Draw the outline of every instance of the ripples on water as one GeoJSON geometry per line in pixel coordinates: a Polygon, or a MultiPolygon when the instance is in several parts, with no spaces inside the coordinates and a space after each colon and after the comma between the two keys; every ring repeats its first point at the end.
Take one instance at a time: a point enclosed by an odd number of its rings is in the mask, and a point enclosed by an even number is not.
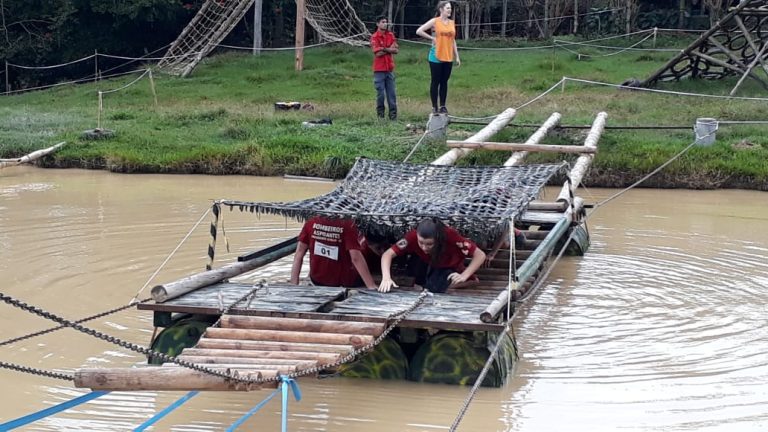
{"type": "MultiPolygon", "coordinates": [[[[748,431],[768,429],[767,357],[768,337],[765,327],[768,274],[768,221],[763,215],[765,194],[739,191],[705,192],[636,190],[600,210],[590,221],[593,246],[585,257],[564,258],[550,277],[551,282],[520,310],[514,325],[522,357],[506,388],[480,390],[459,431],[544,431],[579,430],[602,431],[748,431]]],[[[211,198],[288,199],[319,195],[333,185],[289,183],[281,180],[244,177],[126,176],[95,172],[13,169],[16,174],[0,176],[0,278],[4,291],[74,319],[128,302],[207,208],[211,198]]],[[[462,387],[344,379],[302,382],[303,401],[290,403],[290,431],[446,431],[469,391],[462,387]]],[[[69,330],[0,349],[0,359],[46,369],[88,367],[129,367],[143,362],[142,357],[69,330]]],[[[117,392],[34,424],[28,430],[49,431],[131,430],[184,393],[117,392]]],[[[160,422],[154,430],[221,431],[269,394],[263,391],[250,393],[202,393],[160,422]]],[[[0,399],[1,422],[84,394],[59,381],[0,371],[5,393],[0,399]]],[[[278,218],[260,218],[227,211],[223,219],[233,250],[228,255],[219,243],[222,261],[293,235],[299,226],[278,218]]],[[[158,279],[164,282],[203,268],[207,238],[207,218],[158,279]]],[[[151,335],[151,314],[127,311],[91,326],[135,343],[145,344],[151,335]]],[[[51,324],[6,308],[0,316],[0,340],[46,327],[51,324]]],[[[279,430],[280,406],[276,398],[249,421],[241,430],[279,430]]],[[[289,258],[255,277],[288,278],[289,258]]],[[[596,202],[613,191],[593,191],[596,202]]]]}

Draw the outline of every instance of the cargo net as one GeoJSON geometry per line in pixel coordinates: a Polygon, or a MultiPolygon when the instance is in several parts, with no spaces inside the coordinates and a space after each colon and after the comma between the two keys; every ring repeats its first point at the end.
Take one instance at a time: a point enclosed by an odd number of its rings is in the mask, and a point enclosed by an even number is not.
{"type": "Polygon", "coordinates": [[[425,217],[436,217],[477,241],[493,239],[505,231],[509,221],[524,212],[530,201],[538,197],[541,190],[552,176],[566,167],[567,163],[530,165],[507,167],[458,167],[431,165],[417,165],[360,158],[343,181],[332,192],[318,197],[292,202],[250,202],[223,200],[218,203],[245,211],[280,215],[304,221],[316,215],[355,219],[361,230],[399,237],[425,217]]]}
{"type": "Polygon", "coordinates": [[[325,1],[313,0],[306,0],[306,19],[310,24],[320,35],[325,41],[339,42],[356,46],[365,46],[369,44],[371,34],[357,15],[350,3],[346,0],[325,1]]]}
{"type": "Polygon", "coordinates": [[[243,17],[255,0],[207,0],[192,20],[185,28],[166,53],[158,65],[160,69],[174,75],[187,76],[206,55],[211,51],[227,36],[243,17]]]}

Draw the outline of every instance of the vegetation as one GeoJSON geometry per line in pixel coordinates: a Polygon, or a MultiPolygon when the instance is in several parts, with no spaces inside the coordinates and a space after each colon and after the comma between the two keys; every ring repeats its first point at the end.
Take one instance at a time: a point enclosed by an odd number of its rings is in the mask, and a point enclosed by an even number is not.
{"type": "MultiPolygon", "coordinates": [[[[154,74],[158,103],[156,107],[147,77],[124,90],[104,95],[101,126],[116,131],[115,137],[107,140],[81,139],[82,131],[98,126],[98,92],[118,88],[132,81],[136,76],[34,92],[0,98],[0,158],[15,157],[64,139],[71,143],[43,162],[46,166],[107,169],[118,172],[149,172],[274,175],[287,174],[342,177],[358,156],[401,161],[421,137],[429,109],[427,56],[423,46],[403,42],[397,60],[400,121],[394,122],[376,120],[369,50],[336,46],[306,50],[304,72],[294,72],[292,51],[258,55],[226,53],[210,57],[187,79],[154,74]],[[274,102],[297,101],[311,104],[315,110],[275,111],[274,102]],[[303,127],[302,121],[331,117],[332,126],[303,127]]],[[[540,124],[554,112],[560,112],[566,125],[589,125],[600,110],[609,113],[608,126],[681,126],[687,129],[605,130],[588,184],[595,186],[620,186],[630,184],[692,143],[695,118],[712,117],[721,120],[756,120],[768,118],[766,102],[699,98],[591,86],[570,82],[538,101],[518,111],[515,124],[540,124]]],[[[608,57],[577,56],[562,50],[503,51],[467,50],[462,53],[462,65],[451,78],[448,105],[452,115],[476,118],[490,116],[533,99],[565,76],[612,83],[648,76],[669,58],[669,52],[630,52],[608,57]]],[[[653,179],[651,186],[704,188],[723,187],[768,189],[768,136],[764,125],[722,126],[712,147],[695,147],[653,179]]],[[[665,90],[726,95],[735,84],[736,80],[667,83],[665,90]]],[[[555,144],[582,144],[586,130],[561,129],[544,141],[555,144]]],[[[410,161],[429,162],[447,149],[441,142],[424,142],[410,161]]],[[[500,152],[476,151],[461,163],[501,163],[508,155],[500,152]]],[[[534,129],[522,126],[504,129],[498,141],[523,142],[534,129]]],[[[481,126],[451,124],[449,139],[464,139],[481,126]]],[[[763,95],[765,90],[747,81],[739,94],[753,96],[763,95]]],[[[689,41],[658,40],[659,44],[683,46],[689,41]]],[[[531,161],[548,160],[545,156],[535,155],[531,161]]]]}

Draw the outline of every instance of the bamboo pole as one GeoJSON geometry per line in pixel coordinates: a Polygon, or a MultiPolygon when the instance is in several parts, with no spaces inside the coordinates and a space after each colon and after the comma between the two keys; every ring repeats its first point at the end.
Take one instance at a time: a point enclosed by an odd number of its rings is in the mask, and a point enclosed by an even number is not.
{"type": "Polygon", "coordinates": [[[367,334],[378,336],[383,333],[384,327],[384,323],[370,323],[345,321],[317,320],[290,318],[278,318],[251,316],[223,315],[220,322],[222,328],[233,328],[267,330],[294,331],[348,334],[367,334]]]}
{"type": "Polygon", "coordinates": [[[250,367],[257,368],[264,367],[268,368],[273,367],[282,367],[295,368],[298,370],[317,366],[317,362],[313,361],[289,359],[268,359],[254,358],[232,357],[189,356],[187,355],[182,355],[177,358],[191,363],[204,365],[211,364],[231,364],[246,365],[250,367]]]}
{"type": "Polygon", "coordinates": [[[200,349],[250,350],[300,352],[323,353],[332,353],[347,354],[355,350],[351,345],[337,344],[290,343],[271,341],[237,340],[230,339],[212,338],[207,336],[200,339],[194,348],[200,349]]]}
{"type": "Polygon", "coordinates": [[[21,164],[28,163],[47,155],[55,151],[63,146],[67,142],[61,142],[53,146],[43,149],[35,151],[19,158],[13,159],[0,159],[0,169],[21,164]]]}
{"type": "MultiPolygon", "coordinates": [[[[570,203],[572,194],[579,186],[591,163],[594,158],[594,154],[582,154],[577,160],[569,174],[570,182],[565,183],[556,201],[564,201],[570,203]]],[[[607,117],[607,113],[601,111],[596,117],[589,132],[584,144],[584,148],[592,148],[596,149],[600,137],[604,129],[607,117]]]]}
{"type": "Polygon", "coordinates": [[[502,151],[516,151],[539,152],[566,153],[596,153],[598,149],[571,145],[558,145],[536,144],[515,143],[493,142],[478,142],[458,141],[448,140],[446,143],[448,147],[453,148],[478,149],[482,149],[502,151]]]}
{"type": "MultiPolygon", "coordinates": [[[[536,132],[531,135],[525,143],[526,144],[538,144],[549,132],[549,131],[560,123],[561,117],[560,113],[555,112],[548,118],[546,122],[542,124],[536,132]]],[[[505,161],[504,166],[512,166],[519,165],[528,154],[528,151],[520,151],[512,154],[510,158],[505,161]]]]}
{"type": "MultiPolygon", "coordinates": [[[[214,391],[248,391],[261,389],[262,385],[254,383],[242,383],[185,368],[144,367],[137,368],[79,369],[74,373],[74,387],[96,390],[121,391],[163,390],[171,391],[207,390],[214,391]]],[[[245,372],[237,374],[242,378],[253,379],[262,379],[262,374],[258,372],[245,372]]]]}
{"type": "MultiPolygon", "coordinates": [[[[479,142],[488,140],[510,123],[516,114],[516,109],[509,108],[500,114],[491,122],[477,133],[466,140],[472,142],[479,142]]],[[[441,165],[445,166],[452,165],[460,158],[470,153],[472,149],[451,149],[432,162],[433,165],[441,165]]]]}
{"type": "MultiPolygon", "coordinates": [[[[542,243],[517,271],[517,275],[516,286],[521,286],[528,282],[528,280],[539,268],[549,256],[557,242],[567,230],[569,228],[571,220],[570,212],[567,212],[564,216],[549,233],[542,243]]],[[[489,323],[494,322],[499,313],[505,308],[508,303],[510,294],[510,290],[504,289],[480,315],[480,320],[485,323],[489,323]]]]}
{"type": "MultiPolygon", "coordinates": [[[[746,41],[748,42],[754,53],[760,51],[757,45],[753,40],[751,36],[750,32],[746,27],[740,17],[737,15],[733,17],[735,21],[742,32],[746,41]]],[[[760,62],[765,72],[768,73],[768,67],[761,57],[760,62]]]]}
{"type": "Polygon", "coordinates": [[[264,341],[309,343],[340,345],[351,345],[357,348],[373,341],[373,337],[368,335],[355,335],[331,333],[311,333],[292,331],[283,331],[218,328],[208,328],[205,333],[205,337],[225,339],[238,339],[264,341]]]}
{"type": "Polygon", "coordinates": [[[151,293],[153,298],[156,303],[161,303],[198,289],[253,270],[268,264],[291,254],[295,252],[297,239],[293,239],[295,241],[286,243],[283,247],[272,252],[251,260],[234,263],[220,268],[198,273],[170,283],[153,287],[151,293]]]}
{"type": "Polygon", "coordinates": [[[733,96],[746,78],[751,72],[757,64],[761,59],[765,52],[768,47],[768,43],[764,44],[764,45],[750,65],[748,66],[746,70],[732,90],[729,95],[733,96]]]}
{"type": "Polygon", "coordinates": [[[339,360],[343,354],[339,353],[305,352],[297,351],[275,351],[253,350],[223,349],[185,348],[182,354],[191,356],[202,357],[229,357],[227,358],[239,357],[269,359],[306,360],[310,360],[323,363],[330,363],[339,360]]]}

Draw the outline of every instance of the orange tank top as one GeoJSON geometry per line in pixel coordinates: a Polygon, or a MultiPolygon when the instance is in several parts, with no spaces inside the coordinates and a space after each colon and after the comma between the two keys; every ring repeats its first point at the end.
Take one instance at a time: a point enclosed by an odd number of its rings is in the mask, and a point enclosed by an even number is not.
{"type": "Polygon", "coordinates": [[[438,60],[442,62],[452,62],[454,59],[454,51],[453,47],[456,35],[455,24],[453,20],[451,20],[445,25],[439,17],[435,19],[434,26],[435,48],[435,54],[438,60]]]}

